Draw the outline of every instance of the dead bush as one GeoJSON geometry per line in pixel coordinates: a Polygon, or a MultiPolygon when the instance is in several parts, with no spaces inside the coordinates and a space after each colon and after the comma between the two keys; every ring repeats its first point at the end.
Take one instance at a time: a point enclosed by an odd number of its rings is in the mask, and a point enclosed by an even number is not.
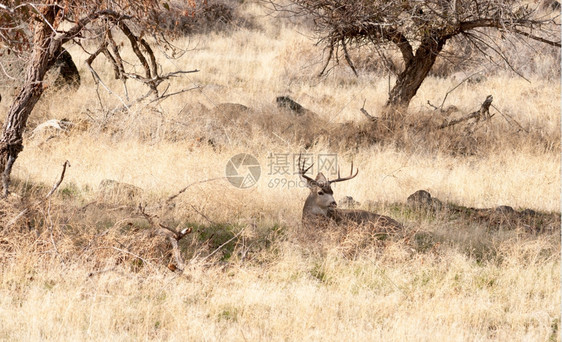
{"type": "Polygon", "coordinates": [[[242,3],[237,1],[223,1],[218,0],[214,1],[206,1],[197,5],[195,8],[185,2],[179,1],[171,2],[168,7],[160,13],[159,22],[162,27],[172,30],[181,35],[189,35],[199,33],[205,33],[213,31],[223,31],[233,27],[242,27],[251,28],[253,25],[250,19],[242,17],[237,8],[242,3]]]}

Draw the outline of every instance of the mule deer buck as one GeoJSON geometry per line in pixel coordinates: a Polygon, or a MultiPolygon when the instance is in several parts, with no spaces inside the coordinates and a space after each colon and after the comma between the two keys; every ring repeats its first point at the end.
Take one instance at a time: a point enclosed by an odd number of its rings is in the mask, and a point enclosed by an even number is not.
{"type": "Polygon", "coordinates": [[[306,172],[314,165],[312,163],[306,170],[304,162],[301,165],[301,159],[299,156],[299,175],[307,181],[307,185],[310,190],[310,194],[306,200],[303,209],[302,219],[305,226],[313,226],[321,224],[328,224],[332,221],[339,225],[345,226],[354,225],[367,226],[372,227],[375,232],[384,231],[389,232],[402,230],[403,226],[398,222],[387,216],[376,214],[365,210],[345,209],[339,209],[333,196],[332,183],[346,181],[354,178],[358,175],[358,170],[353,174],[353,162],[351,166],[350,176],[341,178],[338,167],[338,178],[333,180],[328,180],[321,172],[317,174],[316,180],[306,176],[306,172]]]}

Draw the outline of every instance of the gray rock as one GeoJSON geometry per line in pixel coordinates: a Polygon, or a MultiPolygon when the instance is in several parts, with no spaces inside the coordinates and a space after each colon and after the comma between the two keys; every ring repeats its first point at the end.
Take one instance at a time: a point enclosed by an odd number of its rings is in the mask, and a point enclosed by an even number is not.
{"type": "Polygon", "coordinates": [[[412,207],[417,209],[422,208],[426,208],[436,210],[442,210],[444,207],[443,203],[437,198],[432,198],[430,193],[425,190],[419,190],[407,197],[407,204],[412,207]]]}
{"type": "Polygon", "coordinates": [[[136,186],[130,184],[117,181],[109,179],[105,179],[100,182],[98,189],[98,193],[103,199],[116,201],[123,200],[136,200],[142,195],[143,191],[142,189],[136,186]]]}
{"type": "Polygon", "coordinates": [[[350,196],[346,196],[340,200],[338,204],[339,207],[347,209],[353,209],[358,207],[362,204],[361,203],[353,199],[354,198],[350,196]]]}

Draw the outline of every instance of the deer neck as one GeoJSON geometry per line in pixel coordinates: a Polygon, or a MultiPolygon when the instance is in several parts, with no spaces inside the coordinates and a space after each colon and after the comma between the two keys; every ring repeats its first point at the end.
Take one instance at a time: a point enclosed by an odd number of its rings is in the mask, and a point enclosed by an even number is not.
{"type": "Polygon", "coordinates": [[[303,218],[310,216],[323,216],[327,217],[328,213],[328,208],[324,209],[318,206],[315,202],[315,198],[313,194],[310,194],[306,200],[303,209],[303,218]]]}

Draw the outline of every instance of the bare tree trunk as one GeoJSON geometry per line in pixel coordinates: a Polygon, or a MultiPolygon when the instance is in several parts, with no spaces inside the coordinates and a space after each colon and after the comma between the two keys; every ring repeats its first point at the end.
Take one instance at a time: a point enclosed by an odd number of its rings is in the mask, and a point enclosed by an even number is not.
{"type": "Polygon", "coordinates": [[[424,39],[416,51],[415,55],[407,61],[404,71],[399,74],[395,85],[391,90],[387,106],[392,107],[407,107],[433,66],[438,55],[441,51],[447,39],[440,38],[429,37],[424,39]]]}
{"type": "Polygon", "coordinates": [[[0,170],[2,170],[2,175],[3,195],[7,196],[9,192],[9,181],[12,166],[18,155],[23,149],[23,140],[22,136],[29,116],[44,91],[42,82],[47,71],[53,65],[61,45],[59,41],[54,40],[54,32],[51,27],[46,21],[53,23],[59,7],[49,6],[42,8],[41,12],[43,21],[35,24],[35,28],[33,42],[33,48],[30,61],[26,73],[24,84],[9,110],[0,140],[0,170]]]}

